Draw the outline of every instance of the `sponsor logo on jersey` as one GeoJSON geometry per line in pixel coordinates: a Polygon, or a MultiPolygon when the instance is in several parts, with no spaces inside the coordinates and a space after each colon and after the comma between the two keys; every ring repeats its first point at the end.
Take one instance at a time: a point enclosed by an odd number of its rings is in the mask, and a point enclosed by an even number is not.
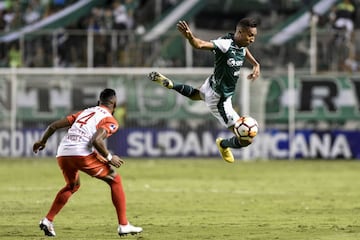
{"type": "Polygon", "coordinates": [[[227,65],[230,67],[236,67],[241,66],[243,65],[243,61],[241,60],[236,60],[233,58],[229,58],[227,61],[227,65]]]}

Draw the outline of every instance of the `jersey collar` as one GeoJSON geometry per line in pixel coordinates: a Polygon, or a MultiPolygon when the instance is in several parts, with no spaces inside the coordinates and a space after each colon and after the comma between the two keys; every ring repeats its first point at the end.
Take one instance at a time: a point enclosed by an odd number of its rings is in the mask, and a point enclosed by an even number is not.
{"type": "Polygon", "coordinates": [[[110,108],[105,105],[100,105],[98,106],[105,109],[111,114],[112,113],[110,109],[110,108]]]}

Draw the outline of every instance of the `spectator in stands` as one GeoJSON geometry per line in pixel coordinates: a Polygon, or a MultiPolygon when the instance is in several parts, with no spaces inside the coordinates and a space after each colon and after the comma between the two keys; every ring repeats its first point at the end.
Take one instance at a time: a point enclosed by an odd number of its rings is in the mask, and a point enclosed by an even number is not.
{"type": "Polygon", "coordinates": [[[49,66],[51,62],[47,61],[46,60],[46,56],[44,48],[41,45],[37,44],[36,44],[35,48],[35,52],[33,57],[31,58],[31,62],[28,63],[29,67],[49,67],[49,66]]]}
{"type": "Polygon", "coordinates": [[[2,8],[0,11],[0,31],[4,31],[6,26],[6,23],[4,19],[4,11],[2,8]]]}
{"type": "Polygon", "coordinates": [[[103,27],[102,25],[103,10],[99,8],[95,7],[94,7],[91,12],[91,14],[88,19],[88,24],[87,29],[95,32],[99,32],[101,31],[103,27]]]}
{"type": "Polygon", "coordinates": [[[135,20],[135,12],[139,5],[137,0],[125,0],[124,5],[125,5],[128,17],[128,29],[134,29],[135,25],[136,25],[135,20]]]}
{"type": "Polygon", "coordinates": [[[330,15],[330,19],[332,22],[332,26],[335,32],[332,42],[332,51],[335,51],[332,53],[333,61],[333,71],[338,69],[343,70],[354,69],[354,63],[356,62],[354,57],[356,52],[354,42],[354,23],[356,15],[356,10],[355,6],[351,0],[343,0],[334,6],[330,15]],[[341,49],[341,52],[338,50],[341,49]]]}
{"type": "Polygon", "coordinates": [[[10,31],[15,24],[14,25],[16,15],[14,11],[12,6],[10,5],[5,7],[4,18],[3,16],[5,23],[5,31],[10,31]]]}
{"type": "Polygon", "coordinates": [[[333,21],[333,27],[336,29],[345,29],[345,36],[347,41],[350,41],[352,37],[354,28],[354,23],[356,10],[354,5],[351,0],[343,0],[335,6],[332,10],[332,14],[331,17],[333,21]]]}
{"type": "Polygon", "coordinates": [[[114,28],[118,30],[124,30],[128,29],[129,24],[129,20],[127,12],[126,6],[119,1],[117,0],[118,1],[114,1],[113,6],[114,25],[114,28]]]}
{"type": "Polygon", "coordinates": [[[24,13],[23,19],[26,25],[31,24],[41,19],[41,17],[40,12],[39,12],[35,10],[33,5],[29,4],[26,9],[25,14],[24,13]]]}
{"type": "Polygon", "coordinates": [[[103,26],[105,29],[106,30],[112,30],[114,26],[113,15],[113,11],[112,13],[111,8],[107,7],[106,7],[103,14],[103,26]]]}
{"type": "Polygon", "coordinates": [[[12,43],[10,49],[8,58],[9,60],[9,67],[16,68],[20,67],[22,66],[21,53],[19,49],[19,44],[17,43],[12,43]]]}
{"type": "Polygon", "coordinates": [[[119,31],[118,32],[119,36],[117,42],[118,50],[116,54],[119,61],[120,65],[125,65],[122,63],[125,63],[127,58],[127,53],[126,44],[127,46],[129,36],[128,35],[128,30],[132,28],[133,22],[131,19],[131,16],[129,16],[127,6],[119,0],[115,0],[112,5],[114,21],[114,29],[119,31]]]}

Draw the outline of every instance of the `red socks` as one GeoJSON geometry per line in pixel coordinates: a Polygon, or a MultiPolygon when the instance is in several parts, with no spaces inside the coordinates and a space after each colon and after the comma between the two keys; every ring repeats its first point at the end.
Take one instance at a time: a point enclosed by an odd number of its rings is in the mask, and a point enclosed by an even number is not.
{"type": "Polygon", "coordinates": [[[126,215],[126,205],[125,192],[124,192],[122,184],[120,175],[117,174],[111,183],[109,183],[111,190],[112,201],[117,213],[118,219],[118,223],[122,225],[126,225],[128,223],[126,215]]]}

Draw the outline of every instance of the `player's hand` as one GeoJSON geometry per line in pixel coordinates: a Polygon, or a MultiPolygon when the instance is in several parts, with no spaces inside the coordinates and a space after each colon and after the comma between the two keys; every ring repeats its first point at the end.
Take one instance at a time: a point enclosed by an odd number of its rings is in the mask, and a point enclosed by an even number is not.
{"type": "Polygon", "coordinates": [[[194,37],[191,31],[189,26],[188,25],[185,21],[179,21],[177,24],[177,29],[182,33],[185,38],[190,39],[194,38],[194,37]]]}
{"type": "Polygon", "coordinates": [[[109,163],[115,167],[118,168],[125,163],[124,160],[122,160],[119,156],[115,155],[113,155],[112,159],[109,163]]]}
{"type": "Polygon", "coordinates": [[[252,81],[256,80],[259,76],[260,74],[260,67],[258,66],[254,66],[253,68],[253,72],[247,76],[247,80],[248,79],[252,81]]]}
{"type": "Polygon", "coordinates": [[[116,167],[117,168],[121,166],[121,165],[125,163],[120,157],[116,155],[112,155],[112,159],[113,160],[109,161],[104,157],[101,154],[97,153],[96,156],[97,159],[101,162],[108,164],[110,164],[116,167]]]}
{"type": "Polygon", "coordinates": [[[46,145],[47,144],[41,141],[38,141],[34,143],[33,147],[33,151],[34,153],[38,153],[38,151],[40,151],[44,149],[46,145]]]}

